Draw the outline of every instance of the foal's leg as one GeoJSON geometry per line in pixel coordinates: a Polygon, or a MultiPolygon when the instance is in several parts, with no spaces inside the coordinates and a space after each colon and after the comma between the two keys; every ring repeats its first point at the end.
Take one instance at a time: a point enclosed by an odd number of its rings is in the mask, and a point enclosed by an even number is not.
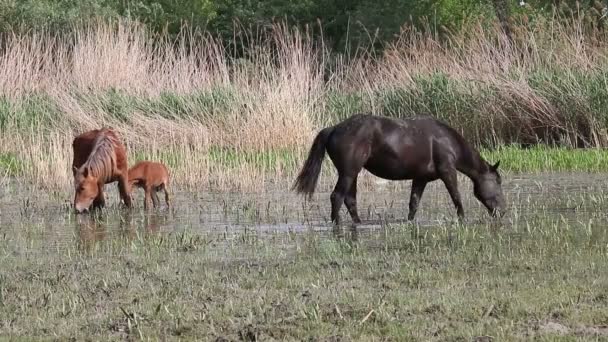
{"type": "Polygon", "coordinates": [[[464,219],[464,211],[461,200],[460,194],[458,189],[457,180],[457,173],[455,167],[446,167],[440,171],[440,178],[444,183],[457,210],[457,214],[460,220],[464,219]]]}
{"type": "Polygon", "coordinates": [[[357,191],[357,176],[355,176],[349,189],[344,199],[344,204],[345,204],[352,219],[355,224],[361,223],[361,221],[358,214],[356,197],[357,191]]]}
{"type": "Polygon", "coordinates": [[[154,208],[157,208],[159,206],[160,202],[158,197],[157,192],[160,189],[154,188],[152,190],[151,196],[152,194],[152,199],[154,208]]]}
{"type": "Polygon", "coordinates": [[[118,185],[120,196],[123,201],[128,208],[132,208],[132,203],[130,193],[130,185],[129,185],[127,176],[124,172],[119,178],[118,181],[118,185]]]}
{"type": "Polygon", "coordinates": [[[144,204],[144,209],[146,209],[147,210],[150,206],[150,202],[152,202],[152,192],[154,189],[150,186],[149,185],[145,185],[144,188],[145,193],[144,204]]]}
{"type": "Polygon", "coordinates": [[[340,223],[339,211],[345,199],[347,193],[350,189],[354,179],[356,179],[356,177],[341,175],[339,175],[338,181],[330,197],[331,202],[332,206],[331,213],[331,219],[336,225],[340,223]]]}
{"type": "Polygon", "coordinates": [[[170,196],[167,184],[164,184],[163,186],[164,196],[165,194],[165,199],[167,207],[171,206],[170,205],[170,196]]]}
{"type": "Polygon", "coordinates": [[[414,179],[412,182],[410,198],[408,220],[413,220],[418,209],[419,203],[422,197],[424,191],[428,181],[414,179]]]}

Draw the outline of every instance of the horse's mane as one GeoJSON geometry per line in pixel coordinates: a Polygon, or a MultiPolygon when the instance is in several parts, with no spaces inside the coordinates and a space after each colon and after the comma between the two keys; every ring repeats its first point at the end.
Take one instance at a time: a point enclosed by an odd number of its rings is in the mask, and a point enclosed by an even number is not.
{"type": "Polygon", "coordinates": [[[490,168],[490,164],[482,157],[477,148],[471,145],[457,130],[450,126],[440,121],[436,120],[441,126],[449,132],[452,137],[458,144],[463,152],[462,161],[466,163],[467,167],[468,167],[483,173],[488,171],[490,168]]]}
{"type": "Polygon", "coordinates": [[[90,173],[95,177],[104,179],[110,177],[113,173],[114,167],[116,164],[116,155],[114,149],[118,143],[118,139],[113,131],[109,129],[101,129],[95,140],[92,150],[87,160],[82,166],[82,168],[88,168],[90,173]]]}

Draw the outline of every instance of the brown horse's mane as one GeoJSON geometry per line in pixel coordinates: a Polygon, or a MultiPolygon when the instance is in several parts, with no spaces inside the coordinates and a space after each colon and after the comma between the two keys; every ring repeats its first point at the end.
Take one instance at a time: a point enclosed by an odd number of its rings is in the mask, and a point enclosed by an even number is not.
{"type": "Polygon", "coordinates": [[[91,175],[98,178],[106,179],[110,177],[113,173],[114,168],[116,164],[116,155],[114,151],[115,146],[118,144],[118,140],[114,132],[110,129],[104,128],[99,133],[95,139],[92,150],[88,158],[81,168],[88,168],[91,175]]]}

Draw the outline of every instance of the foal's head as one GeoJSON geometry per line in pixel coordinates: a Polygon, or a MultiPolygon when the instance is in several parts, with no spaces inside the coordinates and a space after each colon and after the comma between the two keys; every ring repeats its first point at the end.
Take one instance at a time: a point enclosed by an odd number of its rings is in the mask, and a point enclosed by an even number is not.
{"type": "Polygon", "coordinates": [[[493,165],[489,165],[486,171],[480,174],[478,178],[474,182],[474,195],[488,210],[492,216],[500,215],[500,216],[504,215],[506,209],[506,205],[502,189],[502,182],[501,177],[498,171],[500,161],[493,165]]]}
{"type": "Polygon", "coordinates": [[[74,184],[75,190],[74,207],[78,213],[80,213],[88,210],[99,193],[100,189],[99,188],[98,177],[94,176],[88,167],[82,167],[79,169],[74,169],[74,184]]]}

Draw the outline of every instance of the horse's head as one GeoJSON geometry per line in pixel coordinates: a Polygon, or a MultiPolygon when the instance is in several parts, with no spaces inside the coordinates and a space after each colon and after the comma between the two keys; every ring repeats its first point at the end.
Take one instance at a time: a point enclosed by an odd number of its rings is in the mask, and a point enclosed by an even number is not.
{"type": "Polygon", "coordinates": [[[502,182],[501,177],[498,171],[498,167],[501,161],[498,161],[497,163],[488,167],[487,171],[479,175],[479,176],[474,182],[474,195],[488,210],[492,216],[496,216],[497,214],[504,215],[506,209],[506,205],[502,189],[502,182]]]}
{"type": "Polygon", "coordinates": [[[88,167],[82,167],[78,169],[74,169],[74,182],[75,190],[74,207],[78,213],[81,213],[88,210],[99,193],[99,189],[98,178],[92,174],[88,167]]]}

